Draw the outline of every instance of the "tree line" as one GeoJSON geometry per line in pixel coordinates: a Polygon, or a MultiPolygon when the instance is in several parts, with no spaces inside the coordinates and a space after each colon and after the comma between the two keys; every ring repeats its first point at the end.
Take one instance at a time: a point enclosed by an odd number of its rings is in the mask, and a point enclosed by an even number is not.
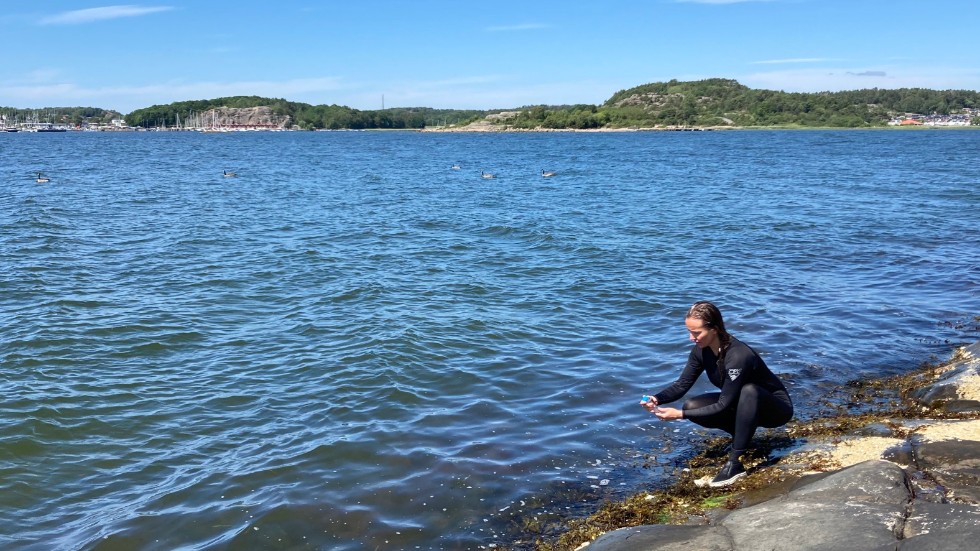
{"type": "Polygon", "coordinates": [[[896,89],[868,89],[852,91],[812,93],[792,93],[748,88],[729,78],[686,82],[673,81],[648,84],[617,92],[600,106],[582,105],[551,107],[538,106],[524,109],[507,123],[518,128],[551,128],[704,127],[727,126],[738,127],[761,126],[771,127],[788,126],[849,128],[886,126],[891,119],[908,114],[937,115],[957,114],[972,109],[972,125],[980,125],[980,92],[965,90],[938,91],[918,88],[896,89]]]}
{"type": "Polygon", "coordinates": [[[485,115],[485,111],[467,110],[443,110],[428,108],[393,108],[381,110],[360,110],[338,105],[313,105],[276,98],[266,98],[255,96],[237,96],[214,99],[177,102],[166,105],[157,105],[136,110],[125,116],[127,125],[138,127],[174,126],[180,121],[185,124],[196,115],[200,116],[213,109],[230,108],[268,107],[276,117],[289,121],[289,126],[307,130],[328,129],[419,129],[431,126],[454,124],[485,115]]]}
{"type": "MultiPolygon", "coordinates": [[[[788,126],[852,128],[885,126],[890,119],[909,113],[946,115],[980,108],[980,92],[965,90],[933,90],[917,88],[893,89],[868,89],[842,92],[794,93],[750,88],[730,79],[708,79],[699,81],[672,81],[647,84],[617,92],[601,105],[548,105],[526,106],[515,110],[518,114],[501,122],[513,128],[583,129],[673,126],[700,127],[723,126],[788,126]]],[[[398,108],[373,111],[363,111],[335,105],[312,105],[253,97],[204,101],[194,105],[198,110],[221,106],[279,106],[283,115],[288,114],[296,127],[308,129],[413,129],[436,126],[464,125],[502,110],[440,110],[428,108],[398,108]]],[[[126,121],[135,126],[146,126],[149,113],[175,112],[187,108],[190,101],[136,111],[128,116],[126,121]]],[[[980,120],[974,115],[973,124],[980,124],[980,120]]]]}
{"type": "Polygon", "coordinates": [[[30,122],[47,123],[62,125],[80,126],[84,124],[108,124],[115,119],[122,119],[123,115],[116,111],[90,107],[51,107],[40,109],[21,109],[9,107],[0,107],[0,113],[8,125],[30,122]]]}
{"type": "MultiPolygon", "coordinates": [[[[509,110],[518,114],[501,122],[513,128],[587,129],[640,127],[785,126],[855,128],[885,126],[890,119],[910,113],[947,115],[973,110],[972,124],[979,125],[980,93],[968,90],[932,90],[919,88],[854,90],[837,92],[795,93],[750,88],[730,79],[708,79],[697,81],[676,81],[650,83],[617,92],[601,105],[538,105],[509,110]]],[[[360,110],[338,105],[317,105],[256,96],[235,96],[205,100],[185,101],[137,109],[124,117],[127,125],[147,128],[183,124],[216,108],[268,107],[279,120],[288,120],[289,127],[304,129],[419,129],[429,127],[462,126],[503,110],[461,110],[418,107],[360,110]]],[[[40,122],[80,124],[88,121],[104,122],[123,117],[118,112],[94,108],[75,107],[38,110],[0,108],[10,122],[33,116],[40,122]]]]}
{"type": "Polygon", "coordinates": [[[613,124],[648,124],[702,126],[726,125],[735,126],[776,126],[869,127],[886,125],[890,119],[906,114],[947,115],[980,108],[980,93],[968,90],[949,90],[939,91],[919,88],[883,89],[878,88],[839,92],[797,93],[752,89],[728,79],[709,79],[701,81],[653,83],[617,92],[602,106],[611,116],[613,124]]]}

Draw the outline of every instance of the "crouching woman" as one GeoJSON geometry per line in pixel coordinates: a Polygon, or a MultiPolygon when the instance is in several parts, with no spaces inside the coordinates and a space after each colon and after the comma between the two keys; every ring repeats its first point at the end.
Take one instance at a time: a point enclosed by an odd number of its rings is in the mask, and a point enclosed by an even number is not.
{"type": "Polygon", "coordinates": [[[706,428],[723,430],[732,436],[729,458],[721,470],[709,484],[713,487],[728,486],[746,474],[740,459],[758,427],[774,428],[785,424],[793,417],[793,405],[785,386],[769,369],[760,356],[747,345],[730,335],[726,330],[720,310],[712,303],[703,301],[693,304],[685,318],[685,325],[694,344],[682,373],[674,383],[642,402],[642,406],[662,420],[675,420],[686,419],[706,428]],[[710,382],[721,390],[692,397],[686,400],[680,409],[660,406],[678,400],[690,390],[702,372],[706,372],[710,382]]]}

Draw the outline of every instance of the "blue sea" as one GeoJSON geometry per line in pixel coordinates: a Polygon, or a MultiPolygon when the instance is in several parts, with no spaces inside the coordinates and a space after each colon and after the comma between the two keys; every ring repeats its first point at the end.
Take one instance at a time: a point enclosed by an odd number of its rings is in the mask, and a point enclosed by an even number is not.
{"type": "Polygon", "coordinates": [[[776,131],[460,134],[405,132],[0,134],[0,548],[24,550],[269,550],[486,549],[511,542],[522,522],[583,514],[599,503],[664,483],[670,472],[644,466],[650,453],[683,458],[703,434],[688,423],[662,423],[637,406],[639,397],[674,380],[690,349],[682,317],[691,303],[705,298],[720,305],[731,333],[757,349],[791,389],[799,419],[820,417],[827,389],[850,380],[902,373],[977,340],[980,309],[980,131],[776,131]]]}

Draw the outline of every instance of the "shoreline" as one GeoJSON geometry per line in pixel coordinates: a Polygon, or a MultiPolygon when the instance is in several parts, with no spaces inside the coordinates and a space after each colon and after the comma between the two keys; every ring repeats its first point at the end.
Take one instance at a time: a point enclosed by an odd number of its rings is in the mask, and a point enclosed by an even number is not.
{"type": "Polygon", "coordinates": [[[860,127],[853,128],[843,127],[776,126],[737,126],[687,127],[641,127],[584,129],[562,128],[558,129],[538,127],[534,128],[516,128],[505,125],[477,124],[461,127],[429,127],[421,129],[403,129],[423,133],[563,133],[626,133],[649,132],[716,132],[761,131],[798,131],[821,130],[868,131],[961,131],[980,130],[980,126],[955,127],[949,126],[894,126],[860,127]]]}
{"type": "Polygon", "coordinates": [[[321,133],[402,132],[452,134],[480,134],[484,133],[507,134],[533,133],[537,134],[556,133],[575,133],[594,134],[617,133],[699,132],[788,131],[902,131],[917,132],[940,131],[971,131],[980,130],[980,126],[885,126],[863,127],[789,126],[719,126],[695,127],[611,127],[580,129],[572,128],[520,128],[504,125],[485,123],[475,123],[460,127],[386,128],[351,129],[241,129],[212,131],[196,129],[171,129],[130,127],[89,129],[83,128],[67,128],[55,131],[11,130],[0,128],[0,134],[65,134],[84,133],[88,134],[147,133],[216,134],[295,133],[321,133]]]}
{"type": "MultiPolygon", "coordinates": [[[[700,452],[675,469],[676,481],[666,488],[637,492],[624,499],[604,503],[589,517],[568,520],[560,533],[528,534],[500,549],[567,551],[584,549],[594,542],[603,550],[625,551],[636,547],[614,543],[625,534],[667,530],[690,526],[714,526],[731,513],[787,496],[796,485],[877,462],[891,463],[924,479],[935,480],[934,473],[919,473],[914,446],[942,445],[948,442],[973,442],[980,447],[980,342],[954,349],[946,360],[936,365],[926,365],[904,375],[842,384],[836,390],[841,396],[827,396],[827,402],[834,412],[824,417],[794,421],[779,429],[768,429],[755,435],[753,446],[742,460],[750,474],[731,487],[712,489],[698,484],[712,477],[724,460],[727,437],[708,438],[700,447],[700,452]]],[[[952,497],[977,506],[968,487],[961,496],[952,497]]],[[[948,490],[942,488],[916,488],[924,494],[948,490]]],[[[980,481],[972,481],[980,493],[980,481]]]]}

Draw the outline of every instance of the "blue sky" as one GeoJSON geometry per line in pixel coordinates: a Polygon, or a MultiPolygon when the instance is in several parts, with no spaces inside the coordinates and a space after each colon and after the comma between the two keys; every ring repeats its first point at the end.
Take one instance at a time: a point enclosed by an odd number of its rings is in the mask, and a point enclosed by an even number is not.
{"type": "Polygon", "coordinates": [[[906,87],[980,90],[979,2],[975,0],[589,0],[156,0],[127,4],[59,0],[7,1],[0,12],[0,34],[4,55],[0,57],[0,107],[92,106],[127,112],[151,105],[235,95],[259,95],[315,104],[338,104],[360,109],[416,106],[458,109],[496,109],[538,104],[600,104],[620,90],[655,81],[731,78],[753,88],[807,92],[906,87]]]}

